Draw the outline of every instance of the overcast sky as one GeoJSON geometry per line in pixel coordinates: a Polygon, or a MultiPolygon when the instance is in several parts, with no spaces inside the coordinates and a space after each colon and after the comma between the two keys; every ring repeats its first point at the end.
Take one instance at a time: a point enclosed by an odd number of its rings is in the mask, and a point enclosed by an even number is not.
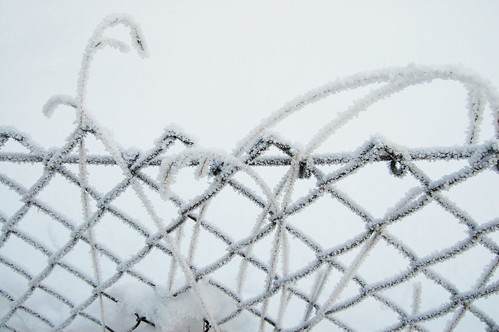
{"type": "MultiPolygon", "coordinates": [[[[202,146],[230,151],[241,138],[263,118],[297,96],[333,80],[359,72],[390,66],[403,66],[409,64],[462,64],[491,80],[495,86],[499,86],[498,46],[499,34],[499,2],[478,0],[468,1],[241,1],[139,1],[0,1],[0,125],[15,127],[30,134],[36,141],[45,146],[59,146],[73,127],[74,114],[68,109],[60,108],[52,119],[46,119],[40,111],[48,98],[55,94],[75,95],[77,77],[83,50],[96,25],[109,13],[129,13],[141,25],[151,57],[143,60],[134,53],[122,54],[110,48],[99,52],[91,68],[88,95],[88,108],[124,147],[148,148],[168,124],[175,124],[197,138],[202,146]]],[[[463,93],[438,91],[436,95],[417,95],[405,104],[427,99],[435,101],[443,119],[457,118],[448,130],[462,135],[466,117],[464,110],[456,107],[464,101],[463,93]]],[[[403,120],[414,110],[398,109],[393,115],[380,115],[384,123],[405,125],[416,119],[403,120]]],[[[128,42],[128,35],[124,28],[115,28],[105,33],[128,42]]],[[[318,116],[319,124],[310,124],[310,132],[315,132],[323,121],[330,120],[337,110],[318,116]]],[[[301,117],[295,122],[290,122],[294,140],[301,140],[296,133],[301,117]]],[[[371,134],[386,134],[381,125],[368,122],[375,128],[371,134]]],[[[426,120],[428,103],[415,107],[426,120]]],[[[439,136],[430,138],[439,146],[451,143],[439,136]]],[[[414,137],[418,132],[406,131],[415,126],[407,126],[402,132],[414,137]]]]}

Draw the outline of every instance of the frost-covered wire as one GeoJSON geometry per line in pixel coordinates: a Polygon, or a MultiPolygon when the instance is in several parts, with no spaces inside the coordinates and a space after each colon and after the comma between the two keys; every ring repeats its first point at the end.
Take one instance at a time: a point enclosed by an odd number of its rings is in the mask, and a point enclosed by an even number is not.
{"type": "MultiPolygon", "coordinates": [[[[451,174],[440,180],[434,181],[432,182],[429,178],[425,177],[421,170],[414,165],[405,161],[404,162],[408,168],[408,176],[413,176],[425,186],[422,191],[420,190],[418,195],[411,194],[401,200],[395,208],[390,213],[383,217],[386,222],[387,226],[411,211],[417,211],[421,206],[418,200],[421,202],[425,202],[424,200],[420,200],[420,196],[425,193],[430,194],[432,198],[451,211],[459,218],[469,218],[464,215],[455,207],[448,204],[451,202],[446,202],[439,192],[444,188],[443,183],[448,183],[450,186],[453,183],[457,183],[470,177],[477,172],[481,172],[486,167],[493,167],[495,162],[497,161],[497,147],[493,144],[491,145],[481,145],[471,149],[465,147],[458,151],[454,148],[454,158],[463,158],[473,160],[473,162],[469,167],[465,167],[457,172],[453,175],[451,174]],[[474,153],[468,153],[468,151],[474,150],[474,153]]],[[[301,298],[306,299],[311,302],[313,308],[316,310],[323,306],[317,306],[316,300],[313,300],[315,296],[307,296],[299,292],[291,286],[291,281],[302,278],[313,273],[316,269],[312,266],[325,266],[321,262],[327,257],[333,257],[339,253],[343,252],[344,248],[349,248],[353,246],[361,246],[365,240],[361,237],[357,243],[358,244],[352,243],[353,244],[346,243],[341,249],[339,248],[329,250],[317,249],[313,239],[308,238],[303,234],[294,232],[292,236],[296,236],[310,245],[316,250],[323,251],[323,255],[319,254],[318,257],[322,257],[317,262],[311,265],[310,269],[306,269],[298,274],[292,273],[286,278],[283,279],[283,275],[279,274],[276,274],[275,279],[276,281],[280,280],[282,282],[274,283],[269,293],[264,293],[262,298],[254,303],[263,303],[263,300],[285,285],[288,287],[290,293],[293,297],[301,294],[301,298]]],[[[486,234],[492,230],[497,229],[499,226],[493,223],[489,225],[478,226],[478,225],[470,220],[462,220],[474,230],[467,242],[461,243],[438,256],[427,259],[418,259],[405,248],[403,244],[396,241],[396,239],[391,239],[384,233],[382,237],[384,242],[390,239],[390,243],[392,243],[398,247],[414,261],[413,265],[415,269],[427,271],[425,267],[433,266],[439,262],[448,259],[468,250],[477,240],[472,240],[479,234],[486,234]]],[[[359,207],[354,204],[356,202],[350,202],[351,199],[346,196],[342,198],[341,193],[331,187],[327,192],[335,195],[334,197],[344,204],[350,209],[364,218],[367,225],[374,224],[374,220],[366,215],[359,207]]],[[[371,155],[366,155],[371,161],[372,156],[381,156],[385,153],[399,153],[384,144],[377,142],[379,148],[371,149],[371,155]]],[[[400,279],[396,278],[384,284],[376,285],[373,286],[369,289],[377,289],[381,290],[401,282],[407,278],[407,275],[411,275],[415,270],[410,270],[407,274],[400,277],[400,279]]],[[[474,312],[481,317],[485,317],[484,320],[490,324],[494,324],[490,320],[490,318],[486,318],[475,306],[468,306],[466,311],[474,312]]],[[[87,190],[92,197],[98,201],[104,202],[106,201],[110,202],[109,198],[99,198],[93,190],[89,187],[87,190]]],[[[449,154],[442,150],[442,151],[433,153],[433,158],[448,158],[449,154]]],[[[73,159],[58,157],[55,155],[51,156],[60,163],[66,162],[71,163],[73,159]]],[[[332,319],[333,324],[340,324],[337,326],[344,326],[344,321],[343,323],[332,318],[327,314],[325,314],[323,319],[332,319]]],[[[136,264],[139,260],[134,259],[122,266],[129,268],[136,264]]],[[[38,204],[34,198],[37,194],[22,194],[27,197],[30,197],[32,204],[38,204]]],[[[238,247],[235,243],[229,247],[231,252],[240,252],[239,246],[238,247]]],[[[331,265],[327,265],[335,271],[341,266],[331,260],[331,265]]],[[[139,157],[140,160],[150,160],[151,165],[159,165],[152,160],[145,156],[143,157],[139,157]]],[[[322,178],[336,178],[334,171],[332,174],[323,174],[322,178]]],[[[333,305],[332,310],[336,311],[342,309],[344,304],[340,303],[340,306],[333,305]]],[[[258,266],[265,268],[266,273],[270,273],[268,267],[265,267],[266,263],[260,262],[258,266]]],[[[417,326],[418,322],[417,320],[411,320],[408,315],[408,323],[411,322],[412,326],[417,326]]],[[[206,224],[207,221],[200,218],[201,223],[200,226],[204,228],[209,224],[206,224]]],[[[134,173],[143,178],[138,168],[134,168],[134,173]]],[[[243,306],[243,311],[247,311],[251,309],[252,305],[243,306]]],[[[361,295],[354,303],[360,303],[365,297],[361,295]]],[[[356,275],[352,278],[356,283],[362,281],[356,275]]],[[[125,164],[129,167],[137,167],[127,162],[120,162],[122,165],[125,164]]],[[[378,162],[382,162],[386,159],[376,157],[372,159],[373,160],[378,160],[378,162]]],[[[288,209],[288,213],[298,213],[293,211],[300,211],[292,208],[288,209]]],[[[21,193],[28,192],[28,189],[16,189],[21,193]]],[[[265,315],[265,321],[267,325],[270,322],[269,317],[265,315]]],[[[345,273],[348,269],[347,267],[343,267],[340,273],[345,273]]],[[[115,282],[120,275],[119,274],[112,278],[112,282],[115,282]]],[[[131,185],[130,181],[124,181],[123,185],[131,185]]],[[[361,153],[353,158],[362,158],[363,154],[361,153]]],[[[113,285],[109,282],[111,279],[103,282],[107,285],[113,285]]],[[[74,183],[78,185],[78,178],[74,177],[74,183]]],[[[260,236],[260,231],[253,235],[257,238],[260,236]]],[[[73,139],[77,141],[79,136],[75,135],[73,139]]],[[[92,157],[94,156],[88,156],[89,159],[100,160],[92,157]]],[[[343,174],[341,169],[339,169],[337,174],[343,174]]],[[[17,188],[15,184],[9,184],[13,188],[17,188]]],[[[249,259],[244,261],[250,262],[250,256],[245,255],[249,259]]],[[[253,239],[248,244],[256,243],[253,239]]],[[[261,317],[261,311],[258,311],[258,316],[261,317]]],[[[154,182],[146,182],[153,186],[154,182]]],[[[159,190],[159,186],[150,188],[157,188],[154,190],[159,190]]],[[[368,289],[366,294],[373,292],[368,289]]],[[[289,231],[292,229],[288,226],[286,229],[289,231]]],[[[77,231],[76,230],[75,234],[83,234],[77,231]]],[[[453,288],[449,285],[445,285],[450,289],[453,288]]],[[[155,154],[155,151],[151,151],[151,155],[155,154]]],[[[39,205],[40,207],[45,209],[44,205],[39,205]]],[[[273,322],[277,327],[277,320],[273,322]]],[[[53,256],[56,261],[58,256],[53,256]]],[[[55,167],[55,164],[51,164],[51,167],[55,167]]],[[[124,190],[117,187],[116,190],[124,190]]],[[[433,274],[427,274],[433,278],[433,274]]],[[[5,182],[7,179],[3,182],[7,184],[11,182],[5,182]]],[[[261,225],[260,227],[256,227],[256,229],[261,229],[261,225]]],[[[418,154],[412,153],[415,157],[418,154]]],[[[350,166],[345,169],[352,169],[350,166]]],[[[71,146],[71,142],[68,142],[69,146],[71,146]]],[[[48,158],[42,158],[42,160],[46,160],[48,158]]],[[[86,224],[82,230],[86,229],[86,224]]],[[[18,139],[23,140],[17,135],[18,139]]],[[[130,221],[129,222],[137,223],[135,221],[130,221]]],[[[29,157],[25,160],[31,160],[29,157]]],[[[67,147],[62,150],[66,151],[67,147]]],[[[93,223],[91,219],[89,223],[93,223]]],[[[100,246],[96,245],[96,249],[100,246]]],[[[456,291],[456,295],[460,293],[456,291]]],[[[113,193],[110,197],[115,195],[113,193]]],[[[104,159],[103,162],[107,163],[104,159]]],[[[335,158],[331,158],[332,161],[335,158]]],[[[308,202],[308,199],[304,201],[308,202]]],[[[306,204],[312,204],[312,202],[306,204]]],[[[139,226],[137,229],[141,229],[139,226]]],[[[216,231],[220,233],[220,230],[216,231]]],[[[161,237],[157,238],[161,240],[161,237]]],[[[376,295],[376,292],[372,293],[376,295]]],[[[84,308],[83,306],[78,308],[84,308]]],[[[77,309],[79,313],[80,309],[77,309]]],[[[35,153],[40,153],[39,151],[35,153]]],[[[98,203],[98,205],[102,203],[98,203]]]]}

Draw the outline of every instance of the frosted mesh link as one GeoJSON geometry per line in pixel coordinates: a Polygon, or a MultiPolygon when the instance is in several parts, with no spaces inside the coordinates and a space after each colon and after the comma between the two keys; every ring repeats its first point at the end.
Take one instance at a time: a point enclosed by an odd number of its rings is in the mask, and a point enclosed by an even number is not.
{"type": "Polygon", "coordinates": [[[148,330],[152,329],[213,331],[258,330],[301,331],[408,330],[415,331],[467,328],[498,331],[499,279],[497,269],[499,263],[498,222],[496,206],[473,206],[482,197],[497,196],[499,146],[497,139],[476,144],[477,124],[486,103],[497,114],[497,95],[480,78],[453,68],[436,69],[416,67],[397,68],[349,77],[316,90],[284,107],[254,130],[232,155],[200,149],[186,133],[168,128],[148,151],[127,151],[108,136],[84,107],[87,70],[94,51],[106,44],[124,50],[125,43],[101,37],[106,26],[123,24],[131,29],[132,42],[140,53],[145,43],[132,21],[125,17],[108,17],[89,41],[80,74],[77,97],[57,96],[48,101],[44,111],[49,115],[59,103],[76,108],[77,127],[58,150],[46,150],[15,129],[0,129],[0,159],[7,168],[34,167],[35,180],[26,184],[25,171],[0,173],[0,186],[2,191],[0,253],[0,327],[7,330],[148,330]],[[318,154],[313,150],[339,127],[378,100],[409,86],[436,79],[460,81],[468,90],[471,119],[467,145],[449,148],[407,149],[373,138],[355,151],[338,154],[318,154]],[[383,83],[325,126],[306,148],[296,147],[265,131],[278,121],[319,98],[372,83],[383,83]],[[431,164],[446,163],[445,172],[431,172],[431,164]],[[382,200],[386,188],[398,197],[382,200]],[[91,153],[95,146],[103,146],[105,152],[91,153]]]}

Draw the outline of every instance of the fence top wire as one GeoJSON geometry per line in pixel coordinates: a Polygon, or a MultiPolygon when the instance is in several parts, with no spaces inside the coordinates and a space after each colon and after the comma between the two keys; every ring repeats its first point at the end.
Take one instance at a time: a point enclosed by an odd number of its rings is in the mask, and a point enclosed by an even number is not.
{"type": "MultiPolygon", "coordinates": [[[[475,329],[499,331],[497,309],[499,302],[499,255],[497,215],[483,217],[450,194],[464,185],[465,201],[481,195],[497,197],[497,173],[499,169],[499,143],[497,138],[478,144],[479,123],[487,106],[493,112],[497,124],[498,93],[478,75],[455,67],[438,68],[411,66],[355,75],[330,83],[290,103],[268,118],[245,138],[231,154],[199,148],[187,134],[168,128],[149,151],[127,151],[114,141],[90,114],[85,105],[86,83],[92,58],[99,49],[108,45],[123,51],[129,47],[124,42],[104,37],[106,28],[123,23],[130,31],[132,45],[142,57],[147,53],[141,31],[129,17],[109,16],[98,26],[85,51],[75,96],[55,96],[48,101],[43,111],[50,116],[59,104],[75,108],[77,125],[62,147],[48,151],[14,129],[0,128],[0,161],[12,168],[21,165],[40,165],[41,173],[30,185],[21,184],[21,178],[0,173],[1,188],[16,198],[4,200],[1,211],[0,264],[3,282],[0,286],[0,328],[17,331],[33,328],[51,330],[100,328],[111,331],[147,329],[220,331],[241,330],[303,331],[308,330],[450,330],[469,324],[475,329]],[[317,154],[316,149],[339,128],[378,101],[411,86],[438,79],[455,80],[467,88],[470,123],[465,145],[454,147],[407,149],[376,137],[349,153],[317,154]],[[322,128],[306,147],[295,146],[268,131],[273,125],[309,104],[342,91],[379,84],[322,128]],[[385,182],[396,180],[406,188],[377,215],[356,197],[361,190],[375,193],[371,200],[378,204],[385,182]],[[429,162],[461,162],[437,176],[429,173],[424,166],[429,162]],[[96,169],[113,169],[112,187],[103,190],[99,185],[107,179],[92,177],[96,169]],[[88,153],[91,139],[105,146],[106,154],[88,153]],[[475,179],[484,179],[491,187],[467,187],[475,179]],[[270,185],[268,169],[283,169],[270,185]],[[201,180],[193,190],[185,175],[201,180]],[[387,164],[382,173],[369,173],[380,164],[387,164]],[[381,182],[370,182],[373,176],[382,178],[381,182]],[[356,177],[363,180],[344,185],[356,177]]],[[[496,214],[495,206],[486,207],[496,214]]]]}

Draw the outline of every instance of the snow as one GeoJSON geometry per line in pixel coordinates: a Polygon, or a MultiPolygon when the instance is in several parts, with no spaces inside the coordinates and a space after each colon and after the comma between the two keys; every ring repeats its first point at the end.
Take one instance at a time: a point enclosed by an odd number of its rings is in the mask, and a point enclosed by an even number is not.
{"type": "MultiPolygon", "coordinates": [[[[156,328],[162,331],[177,331],[181,330],[188,331],[202,330],[204,314],[201,304],[192,291],[188,291],[175,297],[166,289],[159,287],[154,290],[149,290],[145,292],[135,290],[129,285],[123,285],[122,287],[115,290],[117,297],[123,305],[118,309],[125,313],[125,316],[132,316],[136,313],[155,322],[156,328]]],[[[229,300],[207,282],[203,280],[199,284],[200,290],[207,301],[215,317],[220,318],[235,308],[235,304],[229,300]]],[[[240,322],[236,326],[232,321],[225,329],[227,330],[250,331],[244,322],[240,322]]],[[[121,329],[129,328],[130,327],[122,324],[121,329]]]]}

